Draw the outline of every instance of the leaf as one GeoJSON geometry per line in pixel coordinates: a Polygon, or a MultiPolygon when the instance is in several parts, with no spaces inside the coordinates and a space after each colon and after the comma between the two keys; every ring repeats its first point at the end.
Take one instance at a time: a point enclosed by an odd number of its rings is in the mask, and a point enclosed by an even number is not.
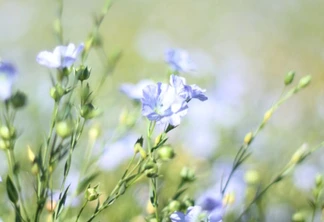
{"type": "Polygon", "coordinates": [[[66,177],[67,176],[70,169],[71,163],[71,156],[70,154],[65,164],[64,171],[64,176],[66,177]]]}
{"type": "Polygon", "coordinates": [[[9,175],[8,174],[6,181],[7,193],[10,200],[10,201],[16,205],[18,201],[18,199],[19,199],[17,190],[11,179],[9,175]]]}
{"type": "Polygon", "coordinates": [[[96,172],[84,178],[79,184],[77,188],[77,195],[78,195],[84,191],[87,187],[91,181],[99,175],[99,172],[96,172]]]}
{"type": "Polygon", "coordinates": [[[67,194],[68,188],[69,190],[70,184],[65,190],[62,197],[60,194],[60,198],[58,202],[58,206],[56,212],[56,218],[55,216],[56,220],[58,217],[62,212],[63,208],[65,204],[67,194]]]}
{"type": "Polygon", "coordinates": [[[185,188],[178,190],[175,195],[174,195],[172,199],[175,200],[176,200],[189,188],[185,188]]]}

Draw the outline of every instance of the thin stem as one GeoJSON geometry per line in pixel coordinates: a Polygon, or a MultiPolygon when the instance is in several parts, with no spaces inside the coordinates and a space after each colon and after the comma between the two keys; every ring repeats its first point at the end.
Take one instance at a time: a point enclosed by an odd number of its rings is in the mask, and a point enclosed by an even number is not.
{"type": "Polygon", "coordinates": [[[81,215],[88,202],[88,200],[86,200],[83,205],[78,214],[76,220],[76,222],[80,219],[79,218],[81,215]]]}
{"type": "Polygon", "coordinates": [[[43,166],[45,166],[47,162],[47,158],[49,149],[50,142],[53,134],[54,126],[55,128],[56,119],[58,112],[58,104],[59,106],[58,102],[55,102],[51,120],[50,129],[48,135],[43,158],[43,166]]]}

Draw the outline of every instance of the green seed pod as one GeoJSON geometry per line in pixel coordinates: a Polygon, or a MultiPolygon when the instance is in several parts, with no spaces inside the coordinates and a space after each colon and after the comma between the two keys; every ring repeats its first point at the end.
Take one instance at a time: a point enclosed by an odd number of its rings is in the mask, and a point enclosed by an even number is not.
{"type": "Polygon", "coordinates": [[[65,94],[66,93],[64,89],[58,84],[56,86],[51,88],[50,92],[50,96],[57,102],[60,101],[60,100],[65,94]]]}
{"type": "Polygon", "coordinates": [[[27,101],[27,95],[26,97],[25,93],[19,91],[17,92],[10,98],[10,102],[12,105],[14,109],[18,109],[22,108],[26,105],[27,101]]]}
{"type": "Polygon", "coordinates": [[[312,77],[309,75],[306,76],[301,79],[300,80],[298,84],[298,88],[300,89],[304,88],[310,84],[311,80],[312,77]]]}
{"type": "Polygon", "coordinates": [[[180,175],[183,180],[183,181],[187,182],[191,182],[195,180],[195,174],[193,170],[186,167],[184,167],[181,171],[180,175]]]}
{"type": "Polygon", "coordinates": [[[168,208],[169,212],[173,212],[178,211],[180,210],[181,204],[180,202],[176,200],[172,200],[168,205],[168,208]]]}
{"type": "Polygon", "coordinates": [[[77,69],[75,71],[76,77],[77,75],[78,80],[82,81],[87,80],[90,76],[91,72],[91,68],[86,67],[82,65],[83,66],[81,66],[77,69]]]}
{"type": "Polygon", "coordinates": [[[305,222],[306,220],[305,216],[302,212],[299,212],[295,213],[292,217],[292,221],[295,222],[305,222]]]}
{"type": "Polygon", "coordinates": [[[288,85],[292,83],[294,79],[295,73],[294,71],[291,71],[287,73],[284,80],[285,85],[288,85]]]}
{"type": "Polygon", "coordinates": [[[0,143],[0,149],[7,150],[11,148],[11,145],[10,141],[6,140],[2,140],[1,138],[0,143]]]}
{"type": "Polygon", "coordinates": [[[175,154],[173,148],[169,146],[164,146],[158,149],[158,156],[163,160],[170,160],[174,158],[175,154]]]}
{"type": "Polygon", "coordinates": [[[323,176],[321,175],[317,175],[315,179],[316,185],[316,187],[321,187],[323,184],[323,176]]]}
{"type": "Polygon", "coordinates": [[[260,176],[258,172],[255,170],[250,170],[246,172],[244,176],[244,178],[247,184],[252,185],[256,185],[258,184],[260,180],[260,176]]]}
{"type": "Polygon", "coordinates": [[[150,162],[147,162],[144,166],[146,176],[150,178],[153,178],[158,176],[158,167],[156,163],[152,161],[148,161],[150,162]]]}
{"type": "Polygon", "coordinates": [[[63,138],[69,137],[73,132],[73,126],[72,122],[68,121],[62,121],[56,124],[56,131],[59,136],[63,138]]]}
{"type": "Polygon", "coordinates": [[[0,137],[3,139],[8,140],[16,138],[16,132],[14,127],[9,127],[9,128],[6,126],[1,126],[0,129],[0,137]]]}
{"type": "Polygon", "coordinates": [[[96,187],[90,188],[90,184],[89,187],[87,189],[85,193],[85,197],[88,201],[92,201],[98,199],[99,195],[100,195],[97,190],[98,186],[99,185],[94,186],[96,187]]]}

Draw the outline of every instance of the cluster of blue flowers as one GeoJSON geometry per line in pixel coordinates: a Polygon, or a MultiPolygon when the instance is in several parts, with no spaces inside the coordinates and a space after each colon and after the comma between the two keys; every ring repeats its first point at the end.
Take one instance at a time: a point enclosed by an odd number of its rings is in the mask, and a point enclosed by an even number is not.
{"type": "Polygon", "coordinates": [[[221,222],[223,217],[224,211],[224,207],[222,197],[221,195],[211,191],[207,191],[198,199],[196,205],[187,209],[187,213],[185,214],[181,212],[174,212],[170,217],[171,221],[174,222],[199,222],[203,221],[214,222],[221,222]]]}
{"type": "Polygon", "coordinates": [[[188,104],[191,99],[198,99],[201,101],[207,100],[207,98],[204,94],[205,90],[202,89],[195,85],[186,85],[186,82],[184,78],[172,74],[170,77],[170,84],[166,84],[160,82],[155,85],[149,85],[143,89],[142,108],[142,114],[147,117],[150,121],[154,121],[158,123],[165,124],[169,124],[173,126],[179,125],[181,121],[181,118],[187,114],[188,104]]]}
{"type": "Polygon", "coordinates": [[[187,85],[185,78],[175,74],[194,71],[196,67],[186,51],[182,49],[169,49],[165,55],[165,60],[169,65],[173,73],[176,73],[170,75],[170,83],[168,84],[159,82],[155,84],[150,80],[143,80],[136,84],[126,83],[121,85],[120,90],[129,97],[137,101],[140,100],[142,103],[142,115],[155,122],[158,124],[163,124],[175,126],[179,125],[182,117],[186,116],[188,109],[188,104],[191,99],[197,99],[201,101],[204,101],[208,99],[205,94],[206,90],[202,89],[196,85],[187,85]]]}

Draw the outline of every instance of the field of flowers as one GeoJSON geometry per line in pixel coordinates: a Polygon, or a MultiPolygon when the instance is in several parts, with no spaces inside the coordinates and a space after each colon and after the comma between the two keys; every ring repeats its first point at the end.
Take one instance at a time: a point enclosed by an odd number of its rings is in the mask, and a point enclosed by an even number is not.
{"type": "Polygon", "coordinates": [[[0,5],[0,23],[2,28],[0,40],[0,221],[31,222],[77,221],[138,222],[233,222],[276,221],[311,222],[324,221],[324,149],[323,125],[324,119],[324,54],[323,15],[324,1],[279,1],[167,0],[163,1],[141,0],[45,0],[1,0],[0,5]]]}

